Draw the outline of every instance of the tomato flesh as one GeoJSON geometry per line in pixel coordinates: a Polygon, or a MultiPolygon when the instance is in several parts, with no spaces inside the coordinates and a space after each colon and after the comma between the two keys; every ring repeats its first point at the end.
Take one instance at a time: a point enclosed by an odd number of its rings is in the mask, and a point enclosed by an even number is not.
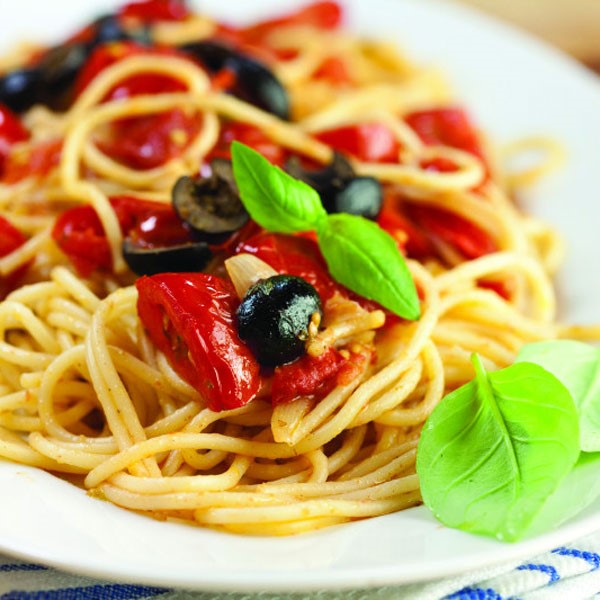
{"type": "Polygon", "coordinates": [[[136,285],[139,294],[138,305],[138,314],[152,341],[165,355],[176,372],[199,392],[213,411],[237,408],[245,405],[255,397],[260,387],[259,365],[249,349],[239,339],[235,324],[235,314],[239,302],[232,285],[228,282],[215,276],[199,273],[166,273],[138,279],[136,285]]]}
{"type": "MultiPolygon", "coordinates": [[[[8,255],[23,245],[27,240],[26,236],[6,219],[0,215],[0,258],[8,255]]],[[[21,267],[6,277],[0,276],[0,299],[3,299],[8,293],[14,289],[19,281],[26,271],[29,265],[28,264],[21,267]]]]}
{"type": "Polygon", "coordinates": [[[159,21],[181,21],[186,19],[192,15],[186,4],[185,0],[143,0],[126,4],[118,11],[121,17],[126,19],[130,18],[152,23],[159,21]]]}
{"type": "Polygon", "coordinates": [[[29,135],[26,129],[24,128],[19,119],[8,107],[0,104],[0,178],[4,172],[5,162],[10,153],[12,146],[17,143],[28,139],[29,135]]]}

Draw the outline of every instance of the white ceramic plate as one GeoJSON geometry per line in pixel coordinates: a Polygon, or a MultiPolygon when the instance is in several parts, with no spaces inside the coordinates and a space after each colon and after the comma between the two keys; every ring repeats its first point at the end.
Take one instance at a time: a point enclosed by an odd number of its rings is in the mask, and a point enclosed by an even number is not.
{"type": "MultiPolygon", "coordinates": [[[[42,471],[0,462],[0,551],[85,574],[133,582],[214,590],[296,590],[361,587],[425,580],[532,555],[600,528],[600,501],[565,526],[542,536],[512,546],[441,527],[423,507],[296,537],[281,539],[235,536],[197,528],[156,522],[88,497],[82,491],[42,471]]],[[[440,65],[456,85],[457,96],[469,106],[481,125],[501,142],[526,134],[545,133],[562,140],[569,153],[568,167],[528,195],[528,206],[561,228],[569,241],[569,258],[560,280],[563,313],[573,322],[600,321],[600,281],[595,275],[600,256],[597,228],[600,218],[597,177],[600,170],[600,86],[596,78],[568,59],[521,34],[457,6],[433,0],[347,0],[350,23],[355,30],[379,37],[394,37],[419,62],[440,65]]],[[[98,7],[110,8],[111,0],[57,0],[42,3],[37,0],[11,2],[10,17],[0,21],[0,46],[23,37],[57,40],[98,7]]],[[[256,7],[244,0],[202,0],[202,8],[235,20],[266,15],[284,6],[281,2],[264,0],[256,7]]],[[[286,10],[298,1],[284,3],[286,10]]]]}

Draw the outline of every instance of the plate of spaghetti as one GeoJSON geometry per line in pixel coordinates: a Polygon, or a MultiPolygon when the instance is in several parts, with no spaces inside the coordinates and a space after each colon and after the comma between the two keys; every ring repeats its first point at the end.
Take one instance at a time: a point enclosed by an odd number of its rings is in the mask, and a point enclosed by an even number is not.
{"type": "Polygon", "coordinates": [[[431,412],[446,396],[474,379],[472,354],[491,372],[507,368],[525,344],[564,338],[597,342],[600,288],[592,273],[600,254],[594,226],[599,217],[593,178],[598,169],[600,87],[594,77],[557,53],[501,25],[446,2],[334,1],[262,3],[158,0],[43,4],[22,0],[0,24],[0,406],[0,550],[76,572],[122,580],[192,588],[248,591],[363,587],[424,580],[529,555],[600,527],[599,501],[554,530],[510,544],[444,527],[423,505],[416,467],[419,436],[431,412]]]}

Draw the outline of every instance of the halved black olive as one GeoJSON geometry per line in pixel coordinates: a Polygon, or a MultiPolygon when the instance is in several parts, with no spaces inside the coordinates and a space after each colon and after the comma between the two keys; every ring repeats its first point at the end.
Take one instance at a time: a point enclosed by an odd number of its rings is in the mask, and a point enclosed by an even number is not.
{"type": "Polygon", "coordinates": [[[0,103],[5,105],[15,112],[22,112],[27,110],[37,103],[37,95],[40,77],[39,70],[34,67],[29,68],[22,68],[13,70],[0,77],[0,103]]]}
{"type": "Polygon", "coordinates": [[[129,239],[125,239],[122,246],[123,256],[130,269],[138,275],[152,275],[167,272],[198,272],[203,270],[208,264],[212,258],[212,253],[205,242],[195,242],[167,247],[156,247],[150,248],[138,246],[129,239]]]}
{"type": "Polygon", "coordinates": [[[305,354],[305,343],[309,335],[309,326],[315,313],[322,315],[321,301],[316,289],[302,278],[288,275],[277,275],[260,281],[249,288],[237,311],[239,336],[250,348],[261,365],[273,367],[293,361],[305,354]]]}
{"type": "Polygon", "coordinates": [[[211,163],[212,171],[211,176],[194,178],[186,176],[180,178],[176,183],[172,191],[172,202],[174,209],[178,215],[194,232],[197,238],[214,243],[219,243],[223,241],[232,233],[238,230],[249,220],[249,216],[240,199],[234,180],[230,162],[223,160],[216,160],[211,163]]]}
{"type": "Polygon", "coordinates": [[[383,200],[383,195],[381,185],[377,180],[371,177],[358,177],[347,159],[340,154],[336,152],[331,163],[320,170],[305,170],[297,159],[293,158],[286,163],[286,169],[289,174],[303,181],[315,189],[319,194],[324,207],[328,213],[338,213],[342,212],[374,219],[380,212],[383,200]]]}
{"type": "Polygon", "coordinates": [[[286,120],[290,119],[290,104],[288,94],[284,87],[266,65],[228,46],[213,41],[201,41],[183,45],[180,49],[194,56],[211,72],[216,72],[226,68],[232,71],[237,78],[230,92],[249,103],[286,120]]]}
{"type": "Polygon", "coordinates": [[[54,110],[66,110],[71,103],[74,82],[80,70],[86,62],[89,56],[89,50],[87,45],[82,43],[73,43],[54,47],[44,54],[37,66],[39,76],[36,100],[54,110]]]}

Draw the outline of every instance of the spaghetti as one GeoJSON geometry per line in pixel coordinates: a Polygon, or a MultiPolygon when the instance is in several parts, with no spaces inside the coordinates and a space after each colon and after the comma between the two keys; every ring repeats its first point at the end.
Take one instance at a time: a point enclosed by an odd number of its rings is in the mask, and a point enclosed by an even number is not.
{"type": "MultiPolygon", "coordinates": [[[[289,17],[237,30],[185,10],[176,16],[151,11],[173,3],[149,0],[121,10],[122,23],[147,26],[154,44],[131,52],[131,43],[112,42],[93,50],[105,62],[62,113],[37,104],[21,113],[25,135],[9,147],[0,170],[0,216],[23,236],[14,247],[0,253],[0,281],[11,290],[0,304],[0,457],[69,476],[96,497],[164,520],[180,520],[242,533],[276,535],[295,533],[399,510],[421,502],[414,460],[420,427],[444,394],[473,378],[469,356],[477,351],[491,370],[509,365],[522,344],[536,340],[598,333],[557,324],[551,276],[560,263],[562,247],[557,233],[517,209],[511,198],[515,184],[539,176],[538,169],[511,175],[498,166],[463,112],[455,107],[441,74],[414,66],[388,44],[363,40],[339,28],[339,7],[323,1],[289,17]],[[154,345],[137,316],[138,293],[121,251],[126,232],[118,211],[132,204],[168,207],[174,182],[227,151],[231,139],[241,139],[278,163],[293,155],[318,166],[330,163],[335,149],[349,155],[356,173],[377,178],[383,185],[385,199],[377,220],[401,246],[420,295],[422,316],[416,323],[382,316],[379,308],[339,292],[324,301],[323,320],[308,355],[334,347],[350,367],[333,388],[301,394],[273,406],[269,372],[256,399],[238,408],[213,412],[154,345]],[[227,92],[227,69],[216,73],[170,49],[208,38],[227,41],[267,63],[289,94],[292,118],[289,122],[227,92]],[[98,221],[87,227],[84,257],[77,262],[56,235],[56,223],[69,209],[91,206],[98,221]],[[96,237],[108,248],[104,264],[94,253],[96,237]],[[134,151],[123,148],[137,133],[146,126],[134,151]]],[[[28,49],[12,57],[6,72],[34,60],[40,49],[28,49]]],[[[222,262],[228,251],[221,249],[207,269],[223,275],[222,262]]],[[[544,141],[543,148],[555,159],[556,149],[544,141]]]]}

